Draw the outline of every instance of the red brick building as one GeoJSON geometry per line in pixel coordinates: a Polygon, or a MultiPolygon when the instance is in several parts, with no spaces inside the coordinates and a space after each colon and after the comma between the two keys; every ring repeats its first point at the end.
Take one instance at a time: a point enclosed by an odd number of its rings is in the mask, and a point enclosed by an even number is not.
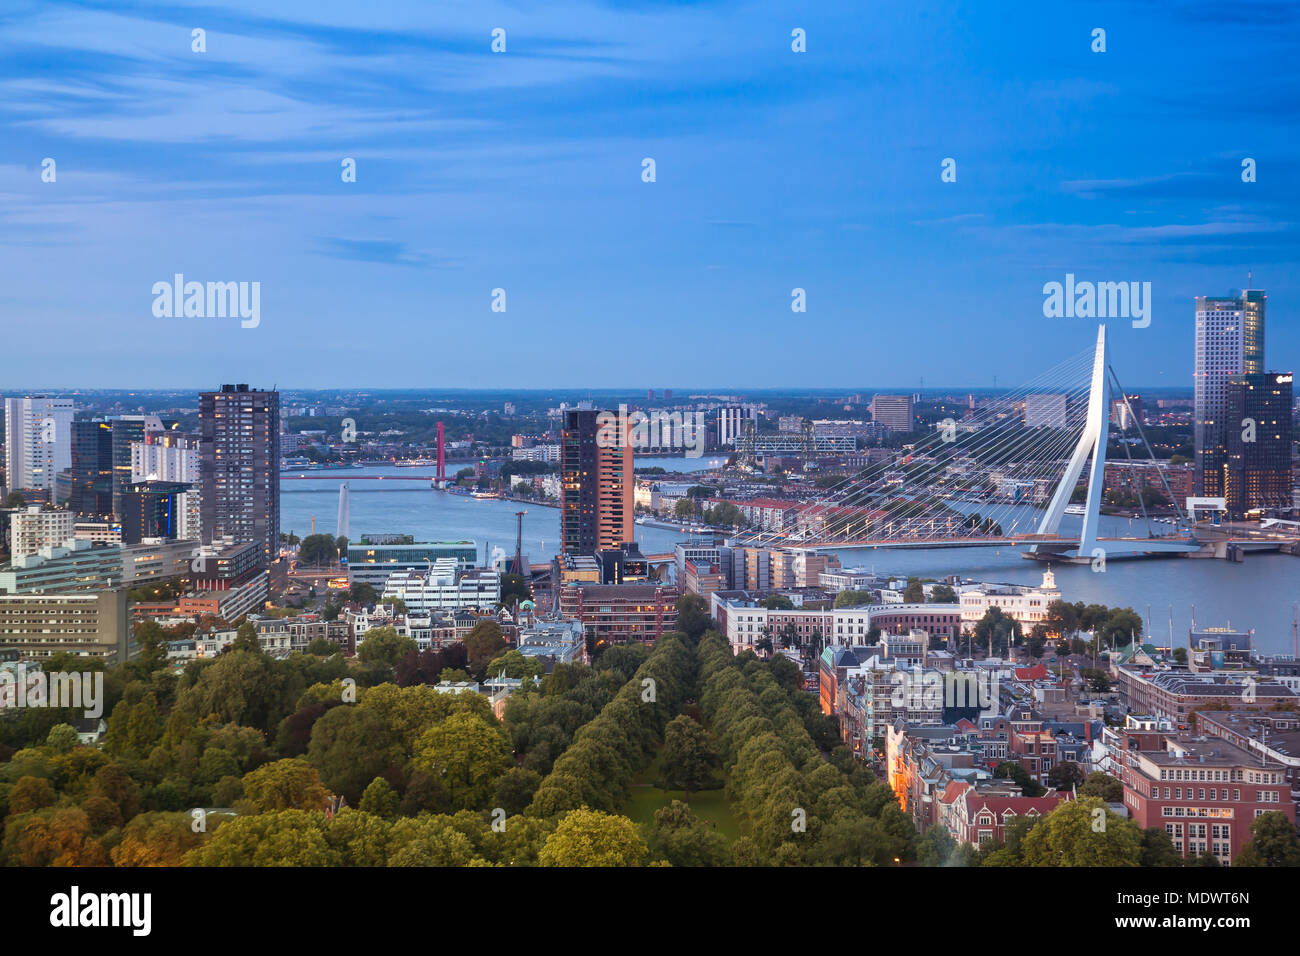
{"type": "Polygon", "coordinates": [[[676,627],[678,591],[675,587],[646,583],[604,585],[584,582],[565,585],[560,589],[559,602],[562,616],[581,621],[587,634],[593,636],[596,645],[640,642],[649,643],[676,627]]]}
{"type": "Polygon", "coordinates": [[[1008,732],[1007,759],[1018,764],[1037,782],[1046,786],[1048,773],[1057,763],[1057,747],[1055,733],[1045,729],[1041,720],[1012,720],[1008,732]]]}
{"type": "Polygon", "coordinates": [[[1162,732],[1125,730],[1122,735],[1121,776],[1124,787],[1124,801],[1134,821],[1143,828],[1164,827],[1176,849],[1186,857],[1212,852],[1225,866],[1235,858],[1250,837],[1250,825],[1262,812],[1281,811],[1294,823],[1296,814],[1284,766],[1243,750],[1223,739],[1181,736],[1162,732]]]}
{"type": "Polygon", "coordinates": [[[984,793],[966,783],[954,782],[945,789],[939,809],[940,818],[957,841],[979,846],[1004,840],[1007,826],[1020,817],[1040,818],[1050,814],[1061,802],[1072,798],[1068,792],[1052,791],[1044,796],[1035,798],[984,793]]]}

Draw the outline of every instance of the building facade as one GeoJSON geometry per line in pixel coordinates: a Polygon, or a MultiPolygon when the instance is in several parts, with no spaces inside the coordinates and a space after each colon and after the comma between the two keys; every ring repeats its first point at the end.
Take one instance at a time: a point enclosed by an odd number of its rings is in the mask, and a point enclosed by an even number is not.
{"type": "Polygon", "coordinates": [[[75,514],[67,510],[30,506],[25,509],[10,513],[10,538],[9,547],[11,559],[38,553],[42,548],[63,546],[68,540],[74,538],[75,514]]]}
{"type": "Polygon", "coordinates": [[[633,451],[625,427],[620,435],[617,426],[600,426],[602,413],[589,409],[565,411],[561,443],[561,548],[564,554],[591,555],[598,551],[618,548],[622,543],[634,541],[634,504],[633,451]]]}
{"type": "Polygon", "coordinates": [[[1135,823],[1144,828],[1161,827],[1169,834],[1175,849],[1185,857],[1212,854],[1224,865],[1230,864],[1251,836],[1250,825],[1262,812],[1281,811],[1294,825],[1296,812],[1285,767],[1249,753],[1224,739],[1125,730],[1123,738],[1121,777],[1124,787],[1124,801],[1135,823]]]}
{"type": "Polygon", "coordinates": [[[1265,293],[1259,290],[1245,290],[1237,297],[1196,297],[1193,420],[1197,495],[1218,497],[1224,494],[1222,475],[1227,458],[1228,384],[1232,376],[1264,373],[1265,293]]]}
{"type": "Polygon", "coordinates": [[[57,473],[71,469],[72,426],[75,410],[73,400],[36,396],[5,399],[5,482],[10,491],[22,489],[54,491],[57,473]]]}
{"type": "Polygon", "coordinates": [[[438,542],[383,543],[385,536],[377,536],[373,539],[363,536],[359,542],[350,542],[347,551],[349,584],[366,583],[382,593],[391,575],[397,573],[427,570],[432,565],[445,559],[451,559],[460,564],[473,565],[478,559],[478,547],[476,542],[468,540],[438,542]]]}
{"type": "Polygon", "coordinates": [[[1292,374],[1269,372],[1231,377],[1227,385],[1226,456],[1222,485],[1229,518],[1240,519],[1253,511],[1283,510],[1289,512],[1292,506],[1292,374]]]}
{"type": "Polygon", "coordinates": [[[559,601],[561,616],[581,622],[592,646],[623,644],[635,642],[650,643],[676,626],[678,590],[674,587],[652,584],[607,584],[575,583],[560,587],[559,601]]]}
{"type": "Polygon", "coordinates": [[[42,660],[61,652],[101,659],[113,663],[123,663],[132,656],[131,631],[127,615],[127,593],[122,588],[92,592],[9,595],[0,595],[0,649],[15,649],[23,659],[42,660]]]}
{"type": "Polygon", "coordinates": [[[81,516],[88,518],[109,518],[112,514],[112,428],[109,422],[79,420],[72,423],[72,435],[69,508],[81,516]]]}
{"type": "Polygon", "coordinates": [[[910,432],[915,428],[914,419],[913,398],[909,395],[889,395],[877,394],[872,398],[870,410],[875,421],[897,432],[910,432]]]}
{"type": "Polygon", "coordinates": [[[202,541],[209,542],[229,536],[237,542],[255,542],[261,547],[263,564],[269,565],[279,554],[280,508],[279,394],[275,391],[251,390],[247,384],[223,385],[220,391],[200,393],[201,503],[202,541]]]}

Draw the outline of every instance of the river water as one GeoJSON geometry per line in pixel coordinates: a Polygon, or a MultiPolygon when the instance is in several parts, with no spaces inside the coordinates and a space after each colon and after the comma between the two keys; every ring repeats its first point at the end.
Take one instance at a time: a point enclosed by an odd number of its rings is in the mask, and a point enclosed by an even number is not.
{"type": "MultiPolygon", "coordinates": [[[[1291,654],[1293,604],[1300,599],[1300,557],[1272,554],[1248,554],[1243,564],[1207,559],[1108,560],[1104,572],[1094,572],[1089,565],[1053,565],[1064,600],[1131,607],[1151,623],[1151,633],[1158,644],[1168,643],[1172,610],[1174,644],[1185,643],[1193,612],[1198,628],[1221,626],[1256,630],[1256,648],[1263,653],[1291,654]]],[[[490,547],[514,553],[515,512],[523,509],[523,549],[533,564],[549,560],[559,542],[559,509],[494,499],[477,499],[432,490],[427,483],[412,481],[395,488],[386,482],[362,480],[350,484],[350,524],[353,540],[366,533],[404,533],[421,540],[475,540],[483,558],[490,547]]],[[[919,550],[852,549],[838,552],[844,567],[864,566],[885,573],[936,578],[951,574],[982,581],[1039,583],[1044,565],[1021,558],[1019,550],[990,548],[919,550]]],[[[281,481],[281,529],[306,536],[314,514],[318,532],[335,533],[339,486],[343,480],[369,475],[432,474],[432,467],[405,468],[380,466],[355,469],[284,473],[328,476],[327,480],[281,481]]],[[[637,526],[635,534],[644,554],[669,552],[681,536],[669,530],[637,526]]],[[[637,467],[654,465],[681,472],[711,467],[709,459],[637,458],[637,467]]],[[[1102,515],[1101,536],[1144,535],[1143,522],[1102,515]]],[[[1078,534],[1081,518],[1067,514],[1061,524],[1062,534],[1078,534]]],[[[1024,508],[1023,527],[1031,526],[1035,514],[1024,508]]]]}
{"type": "MultiPolygon", "coordinates": [[[[366,533],[410,534],[418,541],[471,540],[477,542],[481,559],[486,559],[490,549],[502,548],[507,555],[514,555],[517,511],[523,510],[522,546],[531,563],[544,563],[559,549],[559,508],[501,499],[479,499],[433,490],[428,482],[356,480],[372,476],[432,475],[434,467],[373,466],[347,469],[283,472],[281,484],[281,531],[307,536],[314,515],[317,533],[336,533],[340,484],[350,479],[349,500],[351,539],[356,540],[366,533]],[[306,475],[312,480],[283,480],[306,475]]],[[[635,534],[644,554],[670,552],[681,536],[670,530],[638,526],[635,534]]],[[[638,467],[658,466],[681,472],[710,467],[709,459],[655,458],[637,458],[638,467]]],[[[448,473],[453,474],[461,465],[449,462],[448,473]]]]}

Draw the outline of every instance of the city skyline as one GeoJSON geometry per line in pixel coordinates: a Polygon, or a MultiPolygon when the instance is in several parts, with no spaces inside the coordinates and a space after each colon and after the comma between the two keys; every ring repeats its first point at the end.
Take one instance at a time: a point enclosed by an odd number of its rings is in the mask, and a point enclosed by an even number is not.
{"type": "MultiPolygon", "coordinates": [[[[190,939],[198,900],[223,902],[223,869],[299,874],[481,867],[558,889],[580,868],[925,869],[950,884],[957,869],[1053,868],[1065,890],[1002,921],[1021,929],[1252,929],[1286,918],[1271,868],[1300,867],[1300,404],[1293,387],[1300,354],[1300,5],[1293,0],[914,1],[877,5],[750,0],[387,0],[363,6],[335,0],[10,0],[0,16],[0,861],[29,875],[14,902],[41,925],[190,939]],[[1143,872],[1137,890],[1084,870],[1143,872]],[[97,868],[94,889],[68,868],[97,868]]],[[[383,878],[364,880],[377,906],[396,898],[383,878]]],[[[307,939],[336,931],[306,916],[307,939]]]]}
{"type": "Polygon", "coordinates": [[[528,388],[612,387],[627,369],[596,370],[565,337],[594,337],[666,380],[851,386],[884,361],[893,389],[939,381],[966,388],[1022,381],[1090,341],[1095,322],[1043,316],[1043,285],[1065,279],[1151,283],[1149,328],[1112,321],[1116,370],[1133,389],[1190,384],[1195,299],[1251,284],[1270,293],[1272,364],[1288,369],[1300,353],[1293,210],[1297,196],[1295,10],[1271,1],[1232,7],[1112,5],[1104,10],[922,6],[871,15],[741,3],[660,4],[638,14],[611,3],[568,3],[539,16],[492,4],[347,10],[288,3],[270,17],[239,1],[172,13],[141,2],[99,11],[72,4],[26,5],[6,16],[0,81],[13,93],[0,108],[6,190],[2,310],[10,318],[0,375],[8,390],[48,387],[49,369],[17,358],[56,345],[67,379],[91,387],[130,386],[141,339],[165,345],[147,380],[159,388],[250,380],[311,389],[345,377],[361,386],[474,386],[483,374],[447,357],[492,354],[493,379],[528,388]],[[260,283],[257,327],[232,319],[155,317],[151,289],[179,274],[198,282],[260,283]],[[492,29],[506,29],[506,52],[491,53],[492,29]],[[791,313],[793,289],[805,289],[807,313],[791,313]],[[656,160],[656,182],[642,182],[643,158],[656,160]],[[355,158],[356,182],[342,182],[340,164],[355,158]],[[806,53],[791,50],[793,29],[806,31],[806,53]],[[191,30],[206,29],[204,52],[192,52],[191,30]],[[490,310],[496,288],[506,290],[506,313],[490,310]],[[955,159],[956,182],[941,181],[943,160],[955,159]],[[1092,52],[1094,29],[1106,30],[1106,52],[1092,52]],[[55,160],[56,181],[42,182],[44,159],[55,160]],[[1256,181],[1243,183],[1244,159],[1254,160],[1256,181]]]}

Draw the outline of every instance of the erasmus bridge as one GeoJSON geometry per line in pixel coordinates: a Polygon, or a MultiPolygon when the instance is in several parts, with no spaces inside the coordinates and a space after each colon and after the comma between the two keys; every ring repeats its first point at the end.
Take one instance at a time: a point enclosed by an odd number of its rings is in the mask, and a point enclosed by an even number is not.
{"type": "MultiPolygon", "coordinates": [[[[1197,510],[1222,511],[1222,499],[1177,499],[1108,360],[1106,326],[1101,325],[1094,346],[1049,369],[1014,392],[987,403],[962,421],[944,420],[926,438],[904,448],[898,459],[866,468],[821,491],[818,499],[795,505],[764,528],[739,533],[730,543],[740,546],[780,546],[814,550],[985,547],[1023,548],[1024,557],[1083,563],[1102,557],[1222,556],[1230,535],[1197,523],[1197,510]],[[1130,472],[1145,535],[1131,533],[1140,518],[1135,513],[1124,537],[1103,533],[1101,517],[1112,395],[1122,405],[1135,433],[1120,441],[1125,455],[1110,464],[1130,472]],[[1166,504],[1159,518],[1148,513],[1145,488],[1153,489],[1166,504]],[[1066,514],[1081,517],[1078,533],[1061,529],[1066,514]],[[1080,477],[1087,481],[1082,503],[1075,503],[1080,477]],[[1141,458],[1133,456],[1133,445],[1146,452],[1141,458]]],[[[1253,549],[1277,548],[1286,539],[1255,533],[1241,543],[1253,549]]],[[[1122,522],[1112,518],[1106,524],[1117,528],[1122,522]]]]}

